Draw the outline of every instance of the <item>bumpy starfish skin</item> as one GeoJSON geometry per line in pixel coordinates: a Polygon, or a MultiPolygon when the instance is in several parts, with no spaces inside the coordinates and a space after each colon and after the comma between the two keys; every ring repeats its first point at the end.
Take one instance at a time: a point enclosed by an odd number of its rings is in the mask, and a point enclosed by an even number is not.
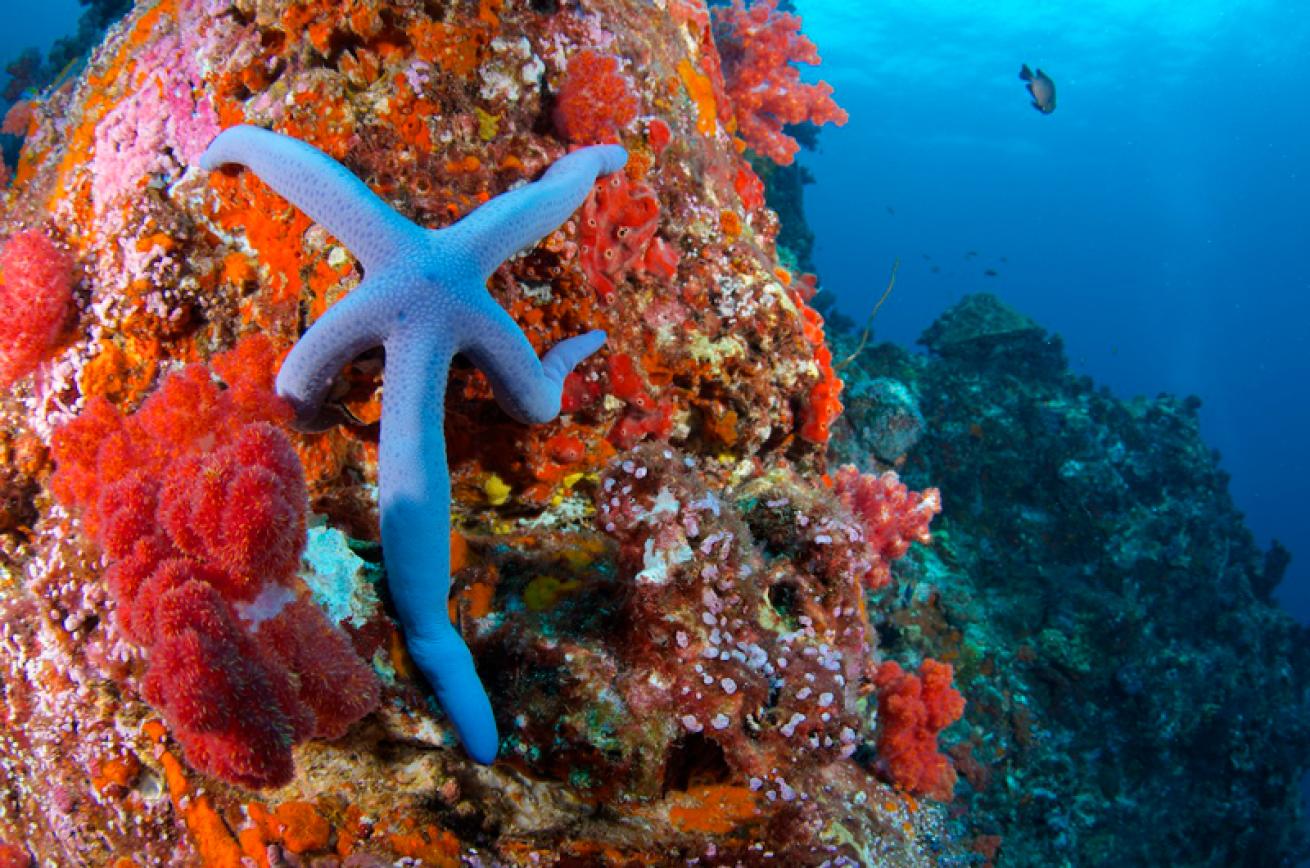
{"type": "Polygon", "coordinates": [[[500,406],[517,421],[540,424],[558,415],[565,375],[606,341],[601,330],[560,341],[539,360],[522,331],[486,290],[486,279],[507,258],[555,229],[579,207],[598,177],[621,169],[628,155],[619,145],[594,146],[574,151],[555,162],[539,180],[496,197],[445,230],[425,230],[401,216],[340,163],[304,142],[252,126],[237,126],[219,134],[198,161],[207,171],[228,163],[242,164],[324,227],[357,256],[365,273],[362,282],[311,326],[286,358],[277,378],[277,390],[295,409],[300,427],[320,431],[338,421],[323,405],[332,380],[349,360],[370,347],[385,346],[385,382],[379,453],[379,509],[388,584],[412,659],[428,680],[471,757],[490,764],[499,748],[495,719],[469,650],[448,619],[450,488],[444,441],[444,399],[451,357],[461,352],[487,375],[500,406]]]}

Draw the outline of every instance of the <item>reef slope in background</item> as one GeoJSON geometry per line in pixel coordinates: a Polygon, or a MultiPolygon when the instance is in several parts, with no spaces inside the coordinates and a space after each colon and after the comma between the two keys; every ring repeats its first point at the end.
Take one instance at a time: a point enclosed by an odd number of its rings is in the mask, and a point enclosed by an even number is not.
{"type": "MultiPolygon", "coordinates": [[[[1299,785],[1310,762],[1310,635],[1269,597],[1289,562],[1281,545],[1261,553],[1227,492],[1228,478],[1200,436],[1195,398],[1120,399],[1067,370],[1061,340],[989,294],[967,296],[923,333],[928,356],[881,344],[844,369],[846,410],[834,431],[834,457],[863,463],[869,455],[895,455],[913,437],[900,471],[911,488],[928,480],[943,490],[943,514],[934,525],[934,545],[902,561],[898,587],[876,595],[869,608],[884,653],[901,661],[919,653],[953,661],[967,704],[967,734],[950,749],[963,779],[956,795],[976,833],[1001,835],[1001,864],[1293,865],[1306,849],[1306,831],[1299,785]]],[[[850,335],[836,335],[834,355],[856,344],[850,335]]]]}
{"type": "MultiPolygon", "coordinates": [[[[1256,551],[1185,401],[1120,402],[1067,373],[1057,340],[990,298],[972,298],[926,334],[930,357],[875,346],[845,369],[847,413],[837,420],[835,376],[802,283],[780,268],[776,220],[735,140],[706,9],[698,1],[505,4],[162,0],[141,4],[108,35],[83,75],[33,105],[21,159],[2,214],[4,234],[35,227],[69,250],[78,270],[75,323],[42,366],[4,397],[0,675],[5,705],[0,860],[93,864],[389,864],[403,856],[431,864],[936,864],[1284,864],[1305,845],[1296,784],[1308,761],[1307,636],[1268,600],[1281,560],[1256,551]],[[300,579],[380,681],[381,705],[340,738],[301,741],[289,785],[253,791],[195,772],[139,691],[145,660],[121,632],[92,535],[50,494],[50,433],[98,394],[130,413],[180,364],[212,361],[254,332],[281,350],[360,279],[335,241],[247,174],[198,172],[190,164],[218,127],[253,122],[309,140],[344,162],[410,218],[439,227],[543,168],[591,132],[618,137],[634,155],[628,171],[540,246],[497,271],[490,288],[539,349],[591,327],[606,328],[611,342],[574,382],[559,422],[527,428],[507,421],[479,373],[457,368],[447,396],[449,447],[457,517],[455,607],[507,736],[494,768],[470,763],[411,671],[385,604],[373,496],[379,358],[353,364],[338,398],[361,424],[294,440],[310,492],[309,546],[300,579]],[[874,660],[894,659],[913,671],[928,657],[953,663],[967,716],[941,736],[960,778],[952,801],[915,798],[890,785],[877,743],[874,660]],[[941,488],[945,507],[932,548],[914,547],[886,589],[865,593],[870,561],[856,518],[823,479],[829,458],[875,472],[896,464],[913,489],[941,488]],[[599,89],[563,99],[576,55],[599,89]]],[[[832,335],[841,359],[854,340],[832,335]]]]}

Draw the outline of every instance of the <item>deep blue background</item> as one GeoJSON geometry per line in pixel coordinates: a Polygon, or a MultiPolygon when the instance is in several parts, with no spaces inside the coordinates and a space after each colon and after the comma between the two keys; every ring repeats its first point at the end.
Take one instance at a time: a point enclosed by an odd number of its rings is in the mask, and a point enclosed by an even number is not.
{"type": "Polygon", "coordinates": [[[1231,491],[1262,543],[1277,536],[1295,556],[1279,595],[1301,620],[1310,622],[1309,461],[1310,319],[1310,3],[1230,2],[891,0],[799,0],[799,9],[825,60],[817,75],[831,82],[852,119],[844,128],[825,127],[818,151],[800,157],[818,180],[806,193],[806,213],[817,236],[816,259],[823,287],[835,293],[841,310],[862,323],[896,256],[902,260],[896,291],[875,320],[876,336],[909,345],[944,308],[967,292],[989,290],[1065,338],[1072,366],[1124,396],[1168,392],[1201,396],[1203,434],[1233,477],[1231,491]],[[1034,111],[1017,73],[1022,62],[1045,69],[1058,84],[1058,108],[1050,117],[1034,111]]]}
{"type": "MultiPolygon", "coordinates": [[[[83,9],[76,0],[42,0],[35,2],[28,0],[0,0],[0,10],[3,14],[4,25],[0,32],[0,68],[23,49],[30,46],[40,48],[43,55],[55,39],[71,35],[76,29],[77,21],[83,9]]],[[[8,76],[0,70],[0,86],[8,80],[8,76]]]]}

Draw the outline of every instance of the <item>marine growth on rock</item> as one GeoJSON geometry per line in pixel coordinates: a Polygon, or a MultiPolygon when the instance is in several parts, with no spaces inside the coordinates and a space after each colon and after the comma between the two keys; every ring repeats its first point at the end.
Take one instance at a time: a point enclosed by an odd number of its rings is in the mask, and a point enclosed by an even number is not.
{"type": "Polygon", "coordinates": [[[944,811],[915,808],[922,787],[863,756],[878,745],[877,646],[865,602],[867,581],[890,563],[874,513],[857,514],[827,483],[825,451],[841,394],[807,279],[780,266],[775,217],[740,146],[776,150],[764,133],[791,88],[809,100],[790,63],[811,58],[792,15],[714,20],[700,0],[528,8],[487,0],[443,6],[354,1],[146,0],[113,26],[78,78],[34,101],[0,230],[25,265],[6,269],[8,298],[49,312],[7,340],[6,452],[0,659],[7,708],[0,837],[21,859],[234,865],[326,856],[448,864],[484,856],[499,864],[684,859],[844,864],[919,861],[943,834],[944,811]],[[312,384],[315,415],[342,422],[313,434],[289,426],[304,402],[282,405],[270,387],[292,346],[330,313],[358,305],[389,267],[350,212],[289,207],[318,199],[220,164],[252,154],[205,149],[241,136],[304,144],[404,221],[435,231],[531,197],[532,184],[598,141],[629,158],[592,171],[572,208],[495,254],[469,246],[470,284],[537,356],[573,336],[604,332],[560,370],[559,419],[527,427],[495,404],[503,370],[457,363],[437,382],[403,380],[405,347],[387,340],[384,356],[349,343],[312,384]],[[396,538],[379,506],[379,418],[408,388],[433,393],[451,483],[450,524],[422,530],[448,535],[453,596],[403,597],[396,538]],[[399,630],[416,606],[452,621],[493,695],[500,762],[480,770],[462,750],[399,630]],[[745,104],[747,69],[770,77],[773,103],[745,104]]]}

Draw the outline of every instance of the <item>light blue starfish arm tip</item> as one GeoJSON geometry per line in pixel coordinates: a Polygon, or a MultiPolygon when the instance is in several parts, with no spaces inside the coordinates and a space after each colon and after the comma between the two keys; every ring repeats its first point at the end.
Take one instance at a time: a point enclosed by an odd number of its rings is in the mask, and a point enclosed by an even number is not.
{"type": "Polygon", "coordinates": [[[240,147],[243,140],[256,139],[261,132],[268,132],[251,125],[237,125],[220,131],[197,159],[197,164],[206,171],[211,171],[227,163],[238,162],[232,148],[240,147]]]}
{"type": "Polygon", "coordinates": [[[542,369],[559,384],[580,363],[599,349],[605,343],[607,336],[603,330],[593,330],[561,341],[552,347],[541,359],[542,369]]]}
{"type": "Polygon", "coordinates": [[[488,764],[494,762],[499,746],[498,730],[488,696],[476,671],[471,653],[454,628],[445,628],[432,637],[407,636],[406,643],[411,658],[433,687],[437,700],[451,721],[467,753],[479,763],[488,764]]]}
{"type": "Polygon", "coordinates": [[[588,188],[595,177],[605,176],[623,168],[628,160],[628,152],[621,145],[593,145],[570,152],[557,160],[547,169],[546,176],[551,176],[577,172],[591,177],[586,179],[585,184],[588,188]]]}
{"type": "Polygon", "coordinates": [[[601,163],[600,174],[609,174],[624,168],[628,159],[628,152],[620,145],[601,145],[596,147],[601,163]]]}

